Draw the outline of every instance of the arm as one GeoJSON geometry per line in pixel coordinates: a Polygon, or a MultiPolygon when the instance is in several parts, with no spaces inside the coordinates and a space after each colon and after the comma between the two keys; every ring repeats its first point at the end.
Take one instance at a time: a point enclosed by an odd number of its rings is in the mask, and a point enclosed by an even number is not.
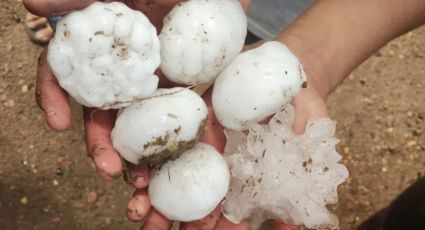
{"type": "MultiPolygon", "coordinates": [[[[297,133],[303,132],[306,122],[312,118],[326,116],[326,106],[324,101],[334,88],[356,67],[389,41],[425,23],[425,1],[421,0],[319,0],[298,19],[278,36],[277,40],[286,44],[289,48],[302,62],[308,77],[308,87],[299,93],[294,99],[293,104],[297,113],[293,129],[297,133]]],[[[275,222],[275,230],[303,229],[275,222]]]]}
{"type": "Polygon", "coordinates": [[[318,89],[320,95],[324,98],[356,67],[389,41],[425,23],[425,1],[421,0],[319,0],[293,24],[279,35],[277,39],[283,42],[302,60],[310,79],[310,83],[318,89]]]}

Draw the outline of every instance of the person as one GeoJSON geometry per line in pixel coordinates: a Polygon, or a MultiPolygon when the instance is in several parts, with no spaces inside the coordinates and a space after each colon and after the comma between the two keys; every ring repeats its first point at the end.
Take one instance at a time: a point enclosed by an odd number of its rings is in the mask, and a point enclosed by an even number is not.
{"type": "MultiPolygon", "coordinates": [[[[425,23],[425,0],[318,0],[311,5],[302,15],[273,39],[284,43],[302,62],[307,75],[308,87],[298,94],[292,102],[297,114],[293,128],[295,132],[302,133],[308,119],[327,116],[325,101],[327,97],[351,71],[389,41],[425,23]]],[[[118,154],[112,147],[109,135],[114,123],[115,111],[99,111],[92,108],[84,108],[84,115],[87,147],[94,161],[100,176],[108,181],[121,175],[122,165],[118,154]]],[[[56,131],[66,130],[71,124],[71,113],[67,95],[58,85],[46,62],[44,50],[39,59],[36,96],[37,101],[44,112],[48,125],[56,131]]],[[[132,182],[137,189],[129,203],[128,214],[129,219],[136,221],[145,219],[144,229],[169,229],[171,222],[151,208],[146,190],[149,179],[149,171],[130,166],[132,182]]],[[[95,0],[25,0],[24,2],[28,10],[37,15],[48,16],[83,8],[95,0]]],[[[134,8],[143,11],[157,28],[160,28],[162,19],[178,0],[126,0],[125,3],[134,8]]],[[[235,226],[225,219],[218,208],[203,220],[183,224],[184,229],[249,229],[247,222],[235,226]]],[[[221,128],[215,120],[211,105],[210,90],[203,96],[209,106],[210,114],[205,134],[202,140],[213,145],[219,150],[223,150],[225,139],[221,128]]],[[[298,227],[275,221],[275,229],[294,229],[298,227]]],[[[278,4],[279,0],[269,0],[262,5],[278,4]]],[[[240,1],[246,10],[249,5],[249,0],[240,1]]],[[[161,80],[161,87],[167,87],[171,84],[161,80]]],[[[279,7],[273,7],[268,10],[279,10],[279,7]]],[[[258,31],[256,36],[262,36],[258,31]]],[[[253,7],[257,3],[253,0],[253,7]]]]}
{"type": "Polygon", "coordinates": [[[46,46],[50,40],[53,36],[54,32],[53,28],[49,23],[47,18],[38,16],[31,13],[27,13],[24,21],[24,25],[27,33],[29,37],[34,44],[42,46],[46,46]]]}

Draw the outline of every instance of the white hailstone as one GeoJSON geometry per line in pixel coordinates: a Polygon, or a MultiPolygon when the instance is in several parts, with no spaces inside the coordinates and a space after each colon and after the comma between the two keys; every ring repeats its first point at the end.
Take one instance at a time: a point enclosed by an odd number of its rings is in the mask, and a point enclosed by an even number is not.
{"type": "Polygon", "coordinates": [[[169,79],[174,82],[191,85],[210,82],[239,54],[243,47],[247,31],[247,21],[246,16],[238,0],[190,0],[177,4],[164,20],[164,25],[159,36],[161,43],[161,64],[160,68],[163,74],[169,79]]]}
{"type": "Polygon", "coordinates": [[[108,3],[97,2],[82,10],[73,12],[64,17],[57,25],[55,34],[50,43],[48,53],[48,62],[60,85],[79,103],[89,107],[98,107],[103,109],[125,107],[129,101],[150,96],[157,89],[158,79],[154,72],[160,64],[160,45],[155,28],[141,12],[130,9],[125,4],[116,2],[108,3]]]}
{"type": "Polygon", "coordinates": [[[252,222],[254,229],[266,218],[272,218],[299,225],[304,225],[308,228],[333,229],[338,227],[338,218],[330,213],[325,205],[337,202],[337,186],[343,182],[348,176],[348,172],[345,166],[337,162],[342,158],[336,151],[335,147],[340,141],[333,136],[335,131],[335,123],[328,118],[322,118],[309,121],[304,134],[298,136],[291,132],[291,128],[294,118],[294,110],[290,104],[286,109],[276,114],[267,125],[250,124],[245,132],[230,130],[226,130],[227,144],[225,151],[225,156],[231,172],[231,179],[229,191],[222,206],[225,217],[232,222],[238,223],[247,218],[252,222]]]}
{"type": "Polygon", "coordinates": [[[182,221],[192,221],[200,219],[211,213],[224,197],[228,189],[229,183],[229,170],[224,159],[218,151],[213,147],[207,144],[199,143],[199,144],[183,153],[179,158],[173,161],[167,161],[160,169],[152,170],[149,188],[149,194],[151,203],[154,208],[171,220],[182,221]]]}
{"type": "Polygon", "coordinates": [[[170,89],[158,89],[151,98],[144,99],[125,108],[119,111],[116,122],[111,134],[111,137],[114,148],[119,152],[124,159],[134,164],[144,164],[146,165],[159,164],[168,159],[172,159],[177,157],[187,148],[193,147],[197,142],[203,130],[208,113],[207,106],[201,97],[191,90],[184,88],[174,88],[170,89]]]}
{"type": "Polygon", "coordinates": [[[302,87],[306,87],[306,81],[302,66],[297,58],[282,43],[274,42],[268,42],[257,48],[245,52],[239,55],[219,76],[215,82],[212,99],[214,111],[220,123],[225,127],[229,129],[242,130],[249,122],[258,122],[277,112],[285,106],[299,92],[302,87]]]}

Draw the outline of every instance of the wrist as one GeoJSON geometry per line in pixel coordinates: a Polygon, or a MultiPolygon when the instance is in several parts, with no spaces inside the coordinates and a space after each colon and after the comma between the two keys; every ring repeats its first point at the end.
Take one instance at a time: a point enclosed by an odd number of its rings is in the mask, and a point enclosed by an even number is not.
{"type": "Polygon", "coordinates": [[[353,69],[358,58],[358,50],[351,50],[347,42],[352,40],[347,34],[346,25],[340,20],[334,20],[338,18],[344,18],[344,13],[342,9],[347,8],[347,1],[329,0],[317,1],[302,15],[290,26],[281,33],[277,38],[277,40],[284,43],[299,59],[303,65],[309,81],[310,85],[318,91],[321,97],[325,100],[332,91],[353,69]]]}
{"type": "Polygon", "coordinates": [[[356,1],[344,0],[322,0],[316,2],[290,26],[278,36],[277,40],[283,42],[301,61],[312,87],[316,87],[323,100],[353,70],[377,50],[392,39],[424,23],[425,19],[423,12],[425,8],[425,3],[414,0],[360,0],[356,1]]]}
{"type": "Polygon", "coordinates": [[[315,88],[324,100],[332,91],[363,59],[364,48],[362,44],[357,47],[353,45],[353,40],[357,35],[357,40],[365,40],[356,33],[351,32],[352,28],[348,28],[346,24],[351,24],[352,18],[346,19],[347,15],[346,9],[350,9],[356,4],[351,1],[324,0],[322,1],[317,1],[302,15],[290,26],[281,33],[277,38],[277,40],[284,43],[299,59],[303,65],[309,81],[310,85],[315,88]]]}
{"type": "Polygon", "coordinates": [[[327,69],[323,59],[315,58],[314,53],[308,50],[307,45],[303,44],[303,40],[299,37],[288,33],[283,33],[278,37],[277,41],[281,42],[286,45],[291,52],[299,59],[302,65],[307,78],[307,88],[312,88],[319,93],[324,101],[330,93],[333,88],[327,76],[330,76],[331,73],[327,72],[327,69]]]}

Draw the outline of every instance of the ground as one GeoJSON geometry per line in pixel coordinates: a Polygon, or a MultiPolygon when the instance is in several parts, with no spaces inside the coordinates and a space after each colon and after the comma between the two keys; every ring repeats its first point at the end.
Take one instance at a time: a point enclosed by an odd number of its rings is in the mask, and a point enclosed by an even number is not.
{"type": "MultiPolygon", "coordinates": [[[[25,33],[22,22],[25,12],[18,0],[0,1],[0,155],[0,225],[2,229],[137,229],[138,225],[127,221],[124,214],[127,200],[131,195],[132,189],[121,180],[111,183],[102,182],[96,175],[94,167],[86,153],[81,117],[81,110],[78,105],[73,106],[74,116],[72,129],[59,134],[50,130],[45,123],[42,115],[34,100],[36,60],[41,49],[31,43],[25,33]]],[[[344,83],[330,96],[328,104],[331,117],[337,121],[337,136],[342,140],[339,149],[350,172],[350,178],[339,190],[340,202],[333,208],[340,219],[342,230],[355,229],[371,216],[388,205],[401,191],[425,173],[425,108],[424,104],[425,96],[425,28],[421,28],[392,42],[356,69],[344,83]]]]}

